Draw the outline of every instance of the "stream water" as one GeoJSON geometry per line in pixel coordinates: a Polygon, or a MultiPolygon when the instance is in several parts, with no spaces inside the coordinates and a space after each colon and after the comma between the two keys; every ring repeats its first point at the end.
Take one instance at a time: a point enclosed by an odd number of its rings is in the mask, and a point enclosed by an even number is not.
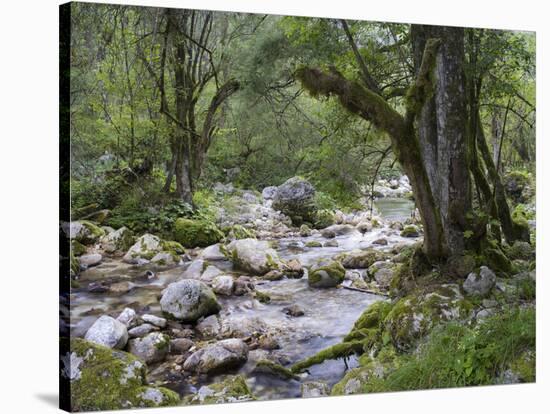
{"type": "MultiPolygon", "coordinates": [[[[305,276],[301,279],[284,279],[277,281],[256,281],[256,288],[272,297],[270,304],[263,304],[246,296],[218,297],[222,306],[221,319],[237,326],[245,326],[253,321],[276,332],[280,348],[272,351],[255,350],[250,352],[248,362],[237,371],[246,376],[253,393],[260,399],[300,397],[300,382],[281,380],[265,374],[252,373],[256,361],[268,357],[289,365],[340,341],[348,333],[358,316],[371,304],[384,298],[376,295],[344,289],[311,289],[305,276]],[[283,311],[283,307],[297,303],[306,313],[300,317],[289,317],[283,311]]],[[[133,307],[139,313],[151,313],[160,315],[159,296],[163,288],[180,277],[187,264],[159,273],[157,279],[149,282],[142,277],[145,268],[127,265],[115,259],[106,259],[101,265],[83,274],[82,284],[86,285],[95,279],[118,281],[130,283],[131,291],[119,296],[89,293],[85,288],[73,291],[71,302],[71,334],[82,337],[99,315],[106,314],[116,315],[126,307],[133,307]]],[[[388,245],[376,248],[389,249],[397,243],[414,241],[402,237],[383,226],[363,235],[355,230],[348,234],[335,237],[339,247],[325,247],[309,248],[304,245],[309,241],[327,241],[320,236],[279,238],[277,250],[281,258],[288,260],[295,258],[307,267],[317,260],[356,249],[376,246],[371,243],[382,236],[388,239],[388,245]]],[[[347,368],[343,360],[325,362],[310,368],[306,381],[321,380],[331,385],[341,379],[347,368]]],[[[403,220],[411,216],[412,203],[408,200],[388,199],[376,204],[381,216],[390,220],[403,220]]],[[[220,377],[201,378],[194,385],[176,378],[167,381],[165,385],[176,390],[182,395],[194,392],[203,384],[219,381],[220,377]]],[[[215,261],[214,265],[223,270],[235,274],[229,261],[215,261]]],[[[346,362],[349,368],[356,366],[358,362],[352,358],[346,362]]],[[[154,365],[149,371],[156,371],[154,365]]]]}

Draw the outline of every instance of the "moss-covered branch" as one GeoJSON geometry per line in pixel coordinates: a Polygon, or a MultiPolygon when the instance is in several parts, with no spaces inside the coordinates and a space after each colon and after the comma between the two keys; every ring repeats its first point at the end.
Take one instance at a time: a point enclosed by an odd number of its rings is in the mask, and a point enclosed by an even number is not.
{"type": "Polygon", "coordinates": [[[335,71],[329,72],[325,72],[318,68],[302,67],[295,72],[295,77],[301,82],[303,87],[314,97],[325,96],[336,96],[344,108],[370,122],[376,127],[386,132],[393,137],[399,137],[400,140],[405,138],[406,132],[404,118],[395,110],[381,97],[377,94],[365,88],[357,82],[346,79],[339,73],[335,71]]]}
{"type": "Polygon", "coordinates": [[[308,358],[298,362],[291,367],[291,373],[299,373],[312,366],[323,363],[326,360],[330,360],[348,357],[354,354],[359,354],[363,353],[364,345],[362,341],[353,341],[349,342],[345,342],[339,343],[327,348],[308,358]]]}

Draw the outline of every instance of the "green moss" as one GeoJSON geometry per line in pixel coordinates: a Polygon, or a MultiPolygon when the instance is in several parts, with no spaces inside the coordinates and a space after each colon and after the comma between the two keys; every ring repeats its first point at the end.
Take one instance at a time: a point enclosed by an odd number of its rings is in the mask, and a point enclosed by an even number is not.
{"type": "Polygon", "coordinates": [[[322,263],[311,268],[308,274],[308,282],[311,287],[331,287],[336,285],[342,283],[345,277],[345,270],[341,263],[337,261],[333,261],[326,263],[322,263]]]}
{"type": "Polygon", "coordinates": [[[418,352],[403,360],[401,365],[370,389],[364,388],[363,392],[376,391],[393,391],[483,385],[499,383],[501,375],[510,367],[514,367],[513,371],[520,374],[520,380],[529,381],[534,380],[535,340],[535,314],[533,309],[520,310],[512,309],[486,319],[484,323],[472,328],[458,323],[451,323],[440,326],[431,333],[426,342],[418,348],[418,352]]]}
{"type": "Polygon", "coordinates": [[[269,360],[264,359],[257,362],[256,366],[254,370],[255,373],[260,373],[273,375],[282,379],[289,380],[297,380],[300,378],[287,368],[286,368],[281,365],[269,360]]]}
{"type": "Polygon", "coordinates": [[[362,353],[364,348],[363,341],[353,341],[351,342],[347,342],[339,343],[323,350],[316,354],[304,360],[298,362],[291,367],[291,373],[299,373],[312,366],[323,362],[326,360],[338,359],[348,357],[354,354],[362,353]]]}
{"type": "Polygon", "coordinates": [[[269,295],[258,290],[255,290],[254,293],[255,298],[261,303],[262,303],[266,304],[271,302],[271,298],[269,295]]]}
{"type": "Polygon", "coordinates": [[[174,238],[185,247],[191,248],[196,247],[207,247],[220,241],[224,236],[222,232],[218,229],[214,223],[204,220],[195,220],[180,218],[176,220],[174,227],[174,238]]]}
{"type": "Polygon", "coordinates": [[[355,322],[353,328],[348,336],[354,334],[354,331],[374,328],[379,329],[381,325],[394,306],[391,303],[383,301],[378,301],[368,307],[355,322]]]}
{"type": "Polygon", "coordinates": [[[419,235],[419,230],[417,226],[413,225],[408,225],[404,227],[404,229],[400,232],[401,237],[409,237],[407,238],[418,237],[419,235]]]}
{"type": "Polygon", "coordinates": [[[72,253],[76,256],[79,256],[85,254],[86,252],[87,251],[85,246],[81,243],[76,240],[72,240],[71,245],[71,249],[72,253]]]}
{"type": "MultiPolygon", "coordinates": [[[[71,380],[71,402],[73,411],[84,411],[115,410],[124,408],[175,405],[179,403],[179,396],[175,393],[165,389],[145,386],[145,379],[146,369],[144,364],[134,356],[128,353],[103,347],[78,338],[72,338],[70,342],[70,350],[80,361],[78,368],[78,375],[71,380]],[[142,398],[147,388],[160,391],[163,397],[160,402],[156,402],[142,398]]],[[[74,372],[74,360],[71,366],[74,372]]]]}
{"type": "Polygon", "coordinates": [[[314,215],[314,220],[313,225],[315,229],[323,229],[330,226],[330,225],[334,224],[334,214],[332,211],[328,210],[317,210],[314,215]]]}
{"type": "Polygon", "coordinates": [[[138,394],[137,407],[149,408],[160,407],[176,406],[180,404],[180,399],[179,395],[175,392],[166,388],[162,387],[149,387],[145,386],[138,389],[138,394]],[[152,389],[155,393],[153,398],[147,398],[152,389]],[[159,392],[161,396],[159,402],[158,398],[159,392]]]}
{"type": "Polygon", "coordinates": [[[161,243],[162,247],[163,250],[169,252],[173,254],[180,255],[185,254],[185,250],[183,246],[179,243],[175,241],[164,241],[164,239],[161,243]]]}
{"type": "Polygon", "coordinates": [[[93,237],[94,239],[98,239],[106,234],[105,230],[104,230],[93,222],[86,220],[80,220],[80,222],[90,233],[93,237]]]}
{"type": "Polygon", "coordinates": [[[314,248],[318,247],[322,247],[322,244],[320,242],[316,241],[310,241],[305,244],[306,247],[314,248]]]}
{"type": "Polygon", "coordinates": [[[237,402],[256,400],[248,386],[245,379],[242,375],[237,375],[235,376],[228,376],[223,381],[202,387],[208,389],[201,393],[184,398],[184,403],[193,405],[198,404],[213,404],[237,402]]]}

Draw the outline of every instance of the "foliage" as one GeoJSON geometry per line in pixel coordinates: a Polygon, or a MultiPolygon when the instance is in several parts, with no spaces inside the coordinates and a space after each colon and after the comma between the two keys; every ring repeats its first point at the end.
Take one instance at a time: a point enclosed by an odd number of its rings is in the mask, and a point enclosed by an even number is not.
{"type": "Polygon", "coordinates": [[[450,323],[435,329],[425,344],[421,347],[418,355],[406,357],[407,362],[384,379],[368,385],[368,391],[391,391],[495,384],[499,376],[506,370],[526,351],[535,350],[535,313],[533,309],[520,310],[515,309],[491,318],[473,328],[455,323],[450,323]]]}

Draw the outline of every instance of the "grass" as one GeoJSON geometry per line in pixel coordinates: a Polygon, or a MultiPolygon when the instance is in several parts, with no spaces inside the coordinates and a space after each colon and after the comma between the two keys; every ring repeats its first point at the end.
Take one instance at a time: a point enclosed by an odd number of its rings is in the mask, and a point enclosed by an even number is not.
{"type": "MultiPolygon", "coordinates": [[[[375,379],[365,384],[365,392],[392,391],[469,386],[474,385],[487,385],[496,383],[499,375],[508,368],[515,365],[526,352],[535,352],[535,313],[533,309],[521,310],[517,309],[489,318],[473,329],[456,323],[449,323],[434,330],[425,344],[421,346],[419,354],[415,356],[403,356],[403,363],[395,370],[383,379],[375,379]]],[[[527,378],[534,377],[534,358],[531,371],[527,378]]]]}

